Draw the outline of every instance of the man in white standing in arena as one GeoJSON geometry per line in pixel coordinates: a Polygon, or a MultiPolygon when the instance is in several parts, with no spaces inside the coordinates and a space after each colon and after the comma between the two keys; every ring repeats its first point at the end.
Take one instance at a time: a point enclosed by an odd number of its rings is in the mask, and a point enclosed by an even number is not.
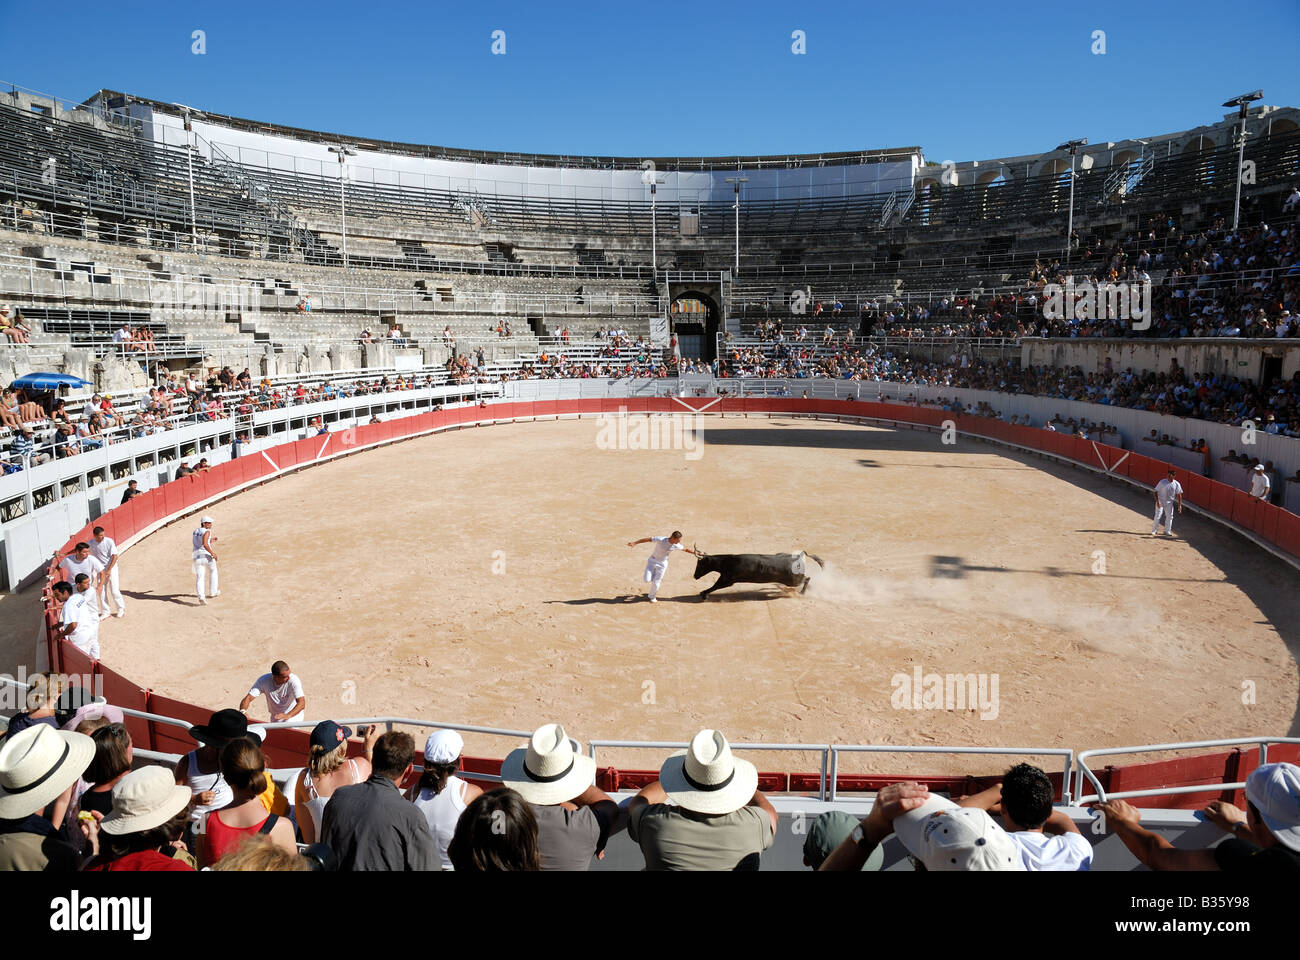
{"type": "Polygon", "coordinates": [[[73,553],[66,556],[60,561],[59,566],[65,573],[65,580],[75,584],[77,575],[86,574],[89,578],[93,592],[89,599],[96,616],[96,630],[100,613],[103,608],[99,604],[99,594],[103,584],[104,564],[93,555],[90,545],[84,541],[76,544],[73,553]]]}
{"type": "Polygon", "coordinates": [[[629,548],[644,543],[654,543],[654,549],[647,561],[644,573],[644,581],[651,584],[648,596],[649,602],[657,602],[657,593],[666,571],[669,557],[672,551],[682,550],[698,557],[699,555],[695,550],[684,547],[680,542],[683,536],[680,531],[674,531],[669,537],[646,537],[628,543],[629,548]]]}
{"type": "Polygon", "coordinates": [[[105,530],[102,526],[96,526],[93,531],[93,538],[90,542],[90,554],[104,566],[103,577],[103,584],[100,590],[99,601],[100,619],[106,619],[110,614],[109,600],[111,596],[117,618],[124,617],[124,602],[119,588],[118,549],[114,540],[106,535],[105,530]]]}
{"type": "Polygon", "coordinates": [[[1170,468],[1166,478],[1158,482],[1155,487],[1155,495],[1156,507],[1151,536],[1157,535],[1162,514],[1165,520],[1165,535],[1171,535],[1175,503],[1178,513],[1182,513],[1182,501],[1183,489],[1175,478],[1175,471],[1170,468]]]}
{"type": "Polygon", "coordinates": [[[1262,464],[1257,464],[1254,468],[1252,477],[1250,493],[1251,497],[1266,502],[1270,500],[1271,482],[1265,468],[1262,464]]]}
{"type": "Polygon", "coordinates": [[[203,516],[198,527],[192,534],[192,551],[193,567],[196,579],[196,591],[201,604],[207,605],[206,593],[213,598],[219,597],[219,578],[216,553],[211,549],[216,538],[212,536],[211,529],[214,520],[209,516],[203,516]],[[205,582],[210,571],[210,592],[205,591],[205,582]]]}

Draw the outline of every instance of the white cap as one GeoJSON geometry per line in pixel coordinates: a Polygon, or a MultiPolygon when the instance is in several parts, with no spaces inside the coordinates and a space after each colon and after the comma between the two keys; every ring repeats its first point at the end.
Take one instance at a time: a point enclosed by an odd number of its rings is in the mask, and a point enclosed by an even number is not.
{"type": "Polygon", "coordinates": [[[1261,472],[1265,472],[1265,467],[1261,464],[1257,464],[1254,468],[1255,471],[1261,472]]]}
{"type": "Polygon", "coordinates": [[[430,734],[426,741],[424,752],[426,762],[433,763],[450,763],[457,759],[463,751],[463,739],[457,731],[446,729],[439,729],[430,734]]]}
{"type": "Polygon", "coordinates": [[[1300,852],[1300,767],[1289,763],[1271,763],[1257,768],[1246,780],[1246,796],[1259,812],[1266,825],[1280,843],[1293,851],[1300,852]]]}
{"type": "Polygon", "coordinates": [[[200,524],[215,523],[212,517],[206,515],[201,518],[200,524]]]}
{"type": "Polygon", "coordinates": [[[983,809],[957,806],[952,800],[932,795],[921,807],[897,817],[894,822],[895,833],[909,853],[921,861],[929,871],[1025,871],[1025,867],[1017,844],[983,809]]]}

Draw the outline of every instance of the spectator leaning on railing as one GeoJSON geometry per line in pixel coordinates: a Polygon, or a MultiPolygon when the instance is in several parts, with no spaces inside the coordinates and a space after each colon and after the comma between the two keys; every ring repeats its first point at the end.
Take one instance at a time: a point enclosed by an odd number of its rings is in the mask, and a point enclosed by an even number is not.
{"type": "Polygon", "coordinates": [[[1131,853],[1142,863],[1154,870],[1214,870],[1295,876],[1300,873],[1300,767],[1289,763],[1271,763],[1257,768],[1246,780],[1247,811],[1222,801],[1213,801],[1203,811],[1204,817],[1231,835],[1215,847],[1195,850],[1175,848],[1168,840],[1140,826],[1140,812],[1122,799],[1093,805],[1104,815],[1107,829],[1117,834],[1131,853]]]}
{"type": "Polygon", "coordinates": [[[729,744],[721,731],[706,729],[694,735],[687,750],[672,754],[662,765],[658,779],[641,790],[627,805],[629,837],[639,844],[649,870],[717,870],[758,869],[760,854],[772,845],[778,821],[775,809],[757,787],[757,771],[751,762],[734,757],[729,744]]]}

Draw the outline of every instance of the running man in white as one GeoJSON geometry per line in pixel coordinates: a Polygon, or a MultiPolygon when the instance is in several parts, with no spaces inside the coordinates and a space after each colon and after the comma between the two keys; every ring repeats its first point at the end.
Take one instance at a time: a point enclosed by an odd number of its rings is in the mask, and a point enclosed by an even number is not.
{"type": "Polygon", "coordinates": [[[1175,478],[1175,470],[1170,469],[1166,478],[1157,483],[1154,490],[1156,507],[1151,535],[1154,536],[1158,533],[1162,512],[1165,520],[1165,535],[1171,535],[1175,503],[1178,513],[1182,513],[1182,501],[1183,489],[1175,478]]]}
{"type": "Polygon", "coordinates": [[[672,551],[682,550],[698,557],[699,555],[695,550],[684,547],[680,542],[683,536],[680,531],[674,531],[669,537],[646,537],[628,543],[629,548],[644,543],[654,543],[654,549],[646,564],[644,575],[644,581],[651,584],[648,596],[649,602],[657,602],[657,593],[666,571],[669,557],[672,551]]]}
{"type": "Polygon", "coordinates": [[[1266,502],[1270,500],[1271,482],[1263,465],[1258,463],[1254,468],[1251,484],[1250,495],[1254,498],[1266,502]]]}
{"type": "Polygon", "coordinates": [[[219,578],[216,553],[212,551],[212,545],[216,538],[212,536],[211,527],[214,521],[210,516],[203,516],[199,526],[192,534],[192,547],[193,567],[196,579],[196,591],[201,604],[206,605],[205,590],[205,581],[210,571],[210,595],[214,599],[219,596],[219,578]]]}
{"type": "Polygon", "coordinates": [[[124,603],[119,587],[119,575],[118,564],[119,550],[114,540],[107,536],[102,526],[96,526],[93,531],[93,538],[90,542],[90,554],[104,566],[103,577],[103,584],[100,590],[99,602],[100,618],[105,620],[110,614],[109,598],[111,597],[116,611],[114,615],[119,618],[124,617],[124,603]]]}

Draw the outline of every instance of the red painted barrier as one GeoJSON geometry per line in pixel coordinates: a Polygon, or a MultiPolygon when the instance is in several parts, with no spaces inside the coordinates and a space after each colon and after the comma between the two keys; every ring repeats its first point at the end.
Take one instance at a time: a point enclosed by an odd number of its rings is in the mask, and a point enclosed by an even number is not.
{"type": "MultiPolygon", "coordinates": [[[[98,681],[101,685],[102,694],[108,703],[126,709],[149,712],[149,691],[131,682],[101,662],[97,667],[98,681]]],[[[151,737],[151,732],[149,722],[142,718],[127,716],[124,722],[135,746],[152,750],[157,749],[151,737]]]]}

